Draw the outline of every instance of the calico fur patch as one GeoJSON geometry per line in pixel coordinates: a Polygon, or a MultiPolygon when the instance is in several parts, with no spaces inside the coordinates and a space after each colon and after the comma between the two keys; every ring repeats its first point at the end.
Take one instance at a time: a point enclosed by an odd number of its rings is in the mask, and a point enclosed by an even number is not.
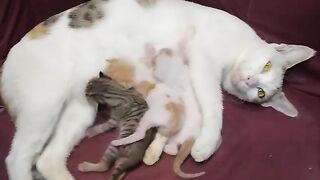
{"type": "Polygon", "coordinates": [[[154,89],[156,85],[155,84],[148,81],[143,81],[140,83],[135,87],[137,91],[143,95],[145,99],[147,97],[150,91],[154,89]]]}
{"type": "Polygon", "coordinates": [[[182,118],[183,118],[184,109],[183,105],[178,103],[172,102],[169,103],[165,105],[167,106],[165,108],[169,111],[171,115],[168,126],[163,128],[164,127],[159,128],[158,132],[162,135],[166,137],[170,137],[172,136],[179,131],[182,118]]]}
{"type": "Polygon", "coordinates": [[[61,15],[59,14],[57,15],[55,15],[48,18],[48,19],[34,27],[28,34],[31,39],[37,39],[44,36],[45,35],[49,32],[51,26],[58,20],[61,15]]]}
{"type": "Polygon", "coordinates": [[[70,12],[68,16],[70,20],[69,25],[72,28],[87,28],[92,26],[98,20],[104,17],[104,15],[105,15],[101,6],[102,6],[102,0],[92,0],[80,5],[70,12]]]}
{"type": "Polygon", "coordinates": [[[135,68],[134,66],[125,62],[122,62],[116,59],[114,59],[107,61],[110,63],[106,69],[104,73],[116,81],[120,84],[127,88],[129,88],[133,87],[134,82],[135,68]]]}

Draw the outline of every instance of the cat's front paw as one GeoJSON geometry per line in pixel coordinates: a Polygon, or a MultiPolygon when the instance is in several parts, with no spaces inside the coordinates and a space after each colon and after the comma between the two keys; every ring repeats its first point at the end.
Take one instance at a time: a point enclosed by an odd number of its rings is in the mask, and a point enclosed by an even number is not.
{"type": "Polygon", "coordinates": [[[191,155],[196,162],[201,162],[206,160],[220,147],[222,140],[220,133],[219,131],[219,135],[214,136],[209,134],[210,135],[201,134],[196,140],[194,145],[193,146],[191,151],[191,155]]]}

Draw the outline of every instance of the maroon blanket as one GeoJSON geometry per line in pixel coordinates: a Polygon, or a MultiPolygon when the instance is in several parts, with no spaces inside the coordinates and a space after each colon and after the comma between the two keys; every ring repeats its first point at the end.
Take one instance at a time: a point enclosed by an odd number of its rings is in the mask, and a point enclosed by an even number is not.
{"type": "MultiPolygon", "coordinates": [[[[212,158],[203,163],[194,163],[190,157],[184,165],[185,171],[192,172],[206,171],[208,174],[198,179],[228,180],[320,180],[320,119],[318,114],[320,106],[320,56],[318,55],[311,60],[289,70],[286,75],[284,85],[284,90],[288,97],[297,108],[300,114],[297,118],[289,118],[269,108],[264,108],[248,103],[244,103],[229,95],[225,94],[224,101],[223,142],[221,147],[212,158]]],[[[320,0],[276,0],[272,1],[250,0],[197,0],[202,4],[223,9],[239,17],[248,23],[265,39],[270,42],[282,42],[307,45],[319,51],[320,47],[320,0]]],[[[0,60],[4,60],[9,49],[32,27],[49,16],[83,2],[83,0],[0,0],[0,60]]],[[[115,133],[109,133],[89,140],[85,139],[70,156],[68,166],[72,173],[80,180],[102,180],[108,178],[111,173],[91,173],[85,174],[78,172],[76,168],[78,163],[85,160],[96,161],[100,158],[111,139],[115,138],[115,133]]],[[[142,166],[128,174],[127,179],[143,179],[164,180],[179,179],[172,171],[173,157],[164,155],[158,163],[151,167],[142,166]]],[[[4,159],[7,154],[14,131],[14,125],[10,122],[7,112],[0,112],[0,180],[7,180],[4,159]]]]}

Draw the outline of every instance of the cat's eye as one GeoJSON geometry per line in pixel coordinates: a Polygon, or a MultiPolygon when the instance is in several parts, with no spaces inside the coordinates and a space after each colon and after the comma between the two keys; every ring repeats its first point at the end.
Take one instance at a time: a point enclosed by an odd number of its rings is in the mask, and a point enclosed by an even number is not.
{"type": "Polygon", "coordinates": [[[263,72],[267,72],[272,68],[272,64],[271,61],[268,61],[265,65],[262,71],[263,72]]]}
{"type": "Polygon", "coordinates": [[[258,97],[261,99],[265,97],[265,91],[261,88],[258,87],[258,97]]]}

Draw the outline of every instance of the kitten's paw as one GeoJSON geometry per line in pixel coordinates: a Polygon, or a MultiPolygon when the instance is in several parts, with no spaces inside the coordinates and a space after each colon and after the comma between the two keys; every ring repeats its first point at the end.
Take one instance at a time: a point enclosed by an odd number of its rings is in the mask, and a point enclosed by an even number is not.
{"type": "Polygon", "coordinates": [[[149,166],[155,164],[160,158],[160,157],[159,153],[157,153],[151,152],[147,150],[144,156],[143,160],[144,164],[149,165],[149,166]]]}
{"type": "Polygon", "coordinates": [[[164,152],[169,155],[173,155],[171,156],[177,155],[178,151],[178,146],[175,144],[167,144],[164,148],[164,152]]]}
{"type": "Polygon", "coordinates": [[[78,170],[81,172],[103,172],[108,170],[108,166],[106,162],[102,161],[101,161],[98,163],[85,162],[87,161],[80,163],[78,166],[78,170]]]}
{"type": "Polygon", "coordinates": [[[154,145],[152,143],[146,151],[143,159],[144,164],[148,165],[152,165],[156,163],[160,158],[161,154],[163,150],[163,146],[159,145],[154,145]]]}
{"type": "Polygon", "coordinates": [[[91,138],[98,135],[102,133],[102,132],[104,132],[99,129],[97,129],[97,125],[96,127],[92,127],[87,129],[85,135],[86,137],[91,138]]]}
{"type": "Polygon", "coordinates": [[[196,139],[195,143],[192,148],[191,153],[191,155],[196,162],[201,162],[208,159],[220,146],[222,141],[221,135],[216,136],[201,135],[196,139]]]}
{"type": "Polygon", "coordinates": [[[81,172],[88,172],[88,168],[87,167],[91,164],[88,162],[83,162],[78,165],[78,170],[81,172]]]}

